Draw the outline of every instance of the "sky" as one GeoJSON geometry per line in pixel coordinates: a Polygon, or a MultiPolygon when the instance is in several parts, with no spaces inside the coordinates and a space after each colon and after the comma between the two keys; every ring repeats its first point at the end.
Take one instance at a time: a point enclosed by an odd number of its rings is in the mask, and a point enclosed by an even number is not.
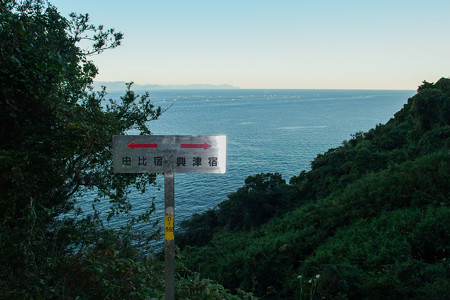
{"type": "Polygon", "coordinates": [[[307,1],[301,0],[201,0],[49,0],[66,17],[70,12],[89,13],[91,22],[125,33],[122,46],[91,58],[99,69],[96,81],[132,81],[138,84],[182,85],[189,84],[227,84],[248,89],[394,89],[415,90],[423,81],[434,82],[443,77],[450,77],[450,1],[446,0],[311,0],[307,1]]]}

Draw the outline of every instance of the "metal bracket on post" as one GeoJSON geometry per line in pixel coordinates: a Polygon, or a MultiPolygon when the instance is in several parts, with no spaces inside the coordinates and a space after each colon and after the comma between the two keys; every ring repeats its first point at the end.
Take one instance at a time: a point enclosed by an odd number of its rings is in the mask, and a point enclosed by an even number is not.
{"type": "Polygon", "coordinates": [[[164,223],[165,243],[165,284],[166,300],[175,300],[175,252],[174,229],[174,175],[173,171],[168,173],[164,173],[164,183],[165,205],[165,219],[164,223]]]}

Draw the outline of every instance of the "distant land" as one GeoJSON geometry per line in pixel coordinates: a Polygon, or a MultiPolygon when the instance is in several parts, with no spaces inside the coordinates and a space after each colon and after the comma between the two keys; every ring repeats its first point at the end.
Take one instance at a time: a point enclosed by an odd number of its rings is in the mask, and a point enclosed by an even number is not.
{"type": "MultiPolygon", "coordinates": [[[[239,87],[234,86],[226,84],[215,85],[211,84],[200,84],[178,85],[167,85],[147,84],[141,85],[143,84],[139,84],[133,83],[133,90],[157,90],[176,89],[180,90],[185,89],[239,89],[239,87]]],[[[94,89],[99,90],[103,85],[109,90],[125,90],[126,86],[124,81],[116,81],[112,82],[100,81],[94,81],[93,85],[94,89]]]]}

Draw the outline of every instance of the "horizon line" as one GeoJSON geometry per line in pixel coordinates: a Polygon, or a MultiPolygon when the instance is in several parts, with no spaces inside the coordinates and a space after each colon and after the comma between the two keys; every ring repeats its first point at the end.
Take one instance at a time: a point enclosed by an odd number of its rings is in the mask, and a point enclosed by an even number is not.
{"type": "Polygon", "coordinates": [[[129,83],[133,83],[133,87],[134,86],[139,88],[134,90],[150,88],[156,88],[162,90],[176,90],[174,89],[183,90],[221,90],[219,89],[228,90],[365,90],[404,91],[417,91],[417,88],[413,89],[397,88],[269,88],[244,88],[230,84],[225,83],[221,84],[202,83],[182,84],[158,84],[148,83],[144,84],[131,81],[108,81],[98,80],[100,81],[93,80],[94,89],[104,86],[109,90],[121,90],[125,88],[125,84],[129,83]],[[118,84],[124,85],[121,87],[113,87],[110,85],[117,85],[118,84]]]}

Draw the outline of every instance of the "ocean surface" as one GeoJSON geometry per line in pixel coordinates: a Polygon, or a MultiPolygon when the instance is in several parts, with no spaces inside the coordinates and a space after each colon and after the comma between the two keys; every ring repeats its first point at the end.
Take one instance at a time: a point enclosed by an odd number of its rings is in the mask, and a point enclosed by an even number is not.
{"type": "MultiPolygon", "coordinates": [[[[369,130],[379,123],[385,124],[408,100],[416,91],[370,90],[237,90],[163,90],[149,91],[153,103],[167,110],[159,119],[150,123],[152,134],[159,135],[227,135],[227,170],[225,174],[175,174],[175,216],[176,224],[194,214],[213,208],[244,184],[244,180],[249,176],[261,173],[280,173],[287,182],[303,170],[309,170],[311,161],[318,155],[341,145],[344,140],[349,140],[356,132],[369,130]]],[[[138,211],[150,206],[151,197],[156,197],[155,202],[157,209],[155,217],[164,223],[164,192],[153,187],[144,195],[134,193],[130,195],[134,208],[138,211]]],[[[163,188],[164,175],[158,175],[158,182],[163,188]]],[[[111,92],[108,97],[118,97],[124,93],[111,92]]],[[[125,221],[120,219],[113,221],[112,227],[125,221]]],[[[144,92],[136,91],[139,95],[144,92]]]]}

